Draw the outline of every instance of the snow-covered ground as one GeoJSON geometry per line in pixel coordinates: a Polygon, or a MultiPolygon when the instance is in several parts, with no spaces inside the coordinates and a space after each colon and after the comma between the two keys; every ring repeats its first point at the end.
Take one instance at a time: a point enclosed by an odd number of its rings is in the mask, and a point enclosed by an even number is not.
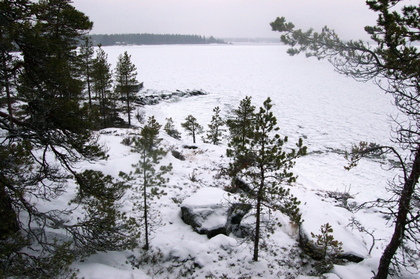
{"type": "MultiPolygon", "coordinates": [[[[396,171],[388,171],[372,160],[362,161],[358,167],[350,171],[345,170],[346,161],[343,156],[344,150],[361,141],[389,144],[391,135],[391,116],[397,115],[390,95],[385,95],[372,83],[359,83],[336,73],[327,62],[307,59],[303,56],[289,57],[286,53],[286,47],[279,44],[266,45],[186,45],[164,46],[126,46],[104,47],[109,56],[109,62],[115,65],[119,54],[127,50],[138,69],[138,80],[144,82],[145,88],[159,91],[192,90],[196,89],[206,91],[208,95],[168,101],[157,105],[138,108],[148,116],[154,115],[161,124],[166,123],[165,118],[172,117],[178,130],[182,132],[182,139],[178,141],[162,133],[164,147],[182,152],[187,160],[181,161],[168,154],[163,163],[171,162],[174,166],[166,191],[168,195],[156,201],[155,208],[161,212],[161,225],[156,228],[151,242],[154,252],[160,251],[162,259],[155,264],[145,264],[134,270],[127,260],[128,256],[140,257],[140,251],[112,252],[95,255],[81,263],[75,263],[74,267],[79,269],[79,276],[88,279],[113,278],[309,278],[301,274],[308,270],[300,258],[296,232],[284,217],[282,226],[266,242],[259,262],[252,262],[251,244],[235,237],[220,235],[211,239],[196,233],[180,219],[180,202],[192,197],[196,200],[203,196],[208,200],[224,202],[227,195],[221,191],[230,182],[217,176],[220,166],[228,162],[225,155],[225,145],[218,146],[197,142],[198,149],[182,149],[183,144],[192,144],[192,140],[181,128],[180,124],[190,113],[206,128],[210,121],[213,108],[219,106],[224,116],[239,105],[239,101],[246,96],[252,96],[253,104],[259,107],[268,96],[272,98],[281,133],[288,136],[292,143],[302,136],[310,154],[298,160],[294,171],[300,177],[291,192],[300,199],[305,228],[309,232],[319,233],[320,226],[328,222],[333,226],[335,239],[343,242],[343,248],[366,258],[362,263],[335,266],[328,278],[358,279],[372,277],[372,271],[376,271],[380,256],[392,233],[392,228],[382,215],[373,210],[354,213],[336,206],[334,199],[328,197],[327,191],[348,192],[355,197],[348,202],[360,203],[389,196],[386,190],[387,181],[396,175],[396,171]],[[356,218],[369,232],[373,232],[377,240],[371,254],[368,253],[373,241],[368,234],[351,229],[348,225],[352,217],[356,218]]],[[[101,140],[109,149],[109,160],[90,165],[80,166],[102,170],[107,174],[118,175],[119,171],[129,172],[138,158],[128,147],[121,144],[121,140],[136,129],[111,129],[102,133],[101,140]]],[[[406,274],[404,278],[420,278],[416,275],[406,274]]],[[[125,208],[129,211],[131,202],[127,201],[125,208]]]]}

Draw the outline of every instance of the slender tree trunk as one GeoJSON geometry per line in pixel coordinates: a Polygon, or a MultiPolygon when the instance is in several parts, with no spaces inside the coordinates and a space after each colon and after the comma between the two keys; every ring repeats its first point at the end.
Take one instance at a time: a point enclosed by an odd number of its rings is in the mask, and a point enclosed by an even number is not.
{"type": "Polygon", "coordinates": [[[404,237],[407,222],[408,214],[410,210],[410,203],[417,183],[420,175],[420,147],[418,147],[413,163],[412,169],[409,177],[405,181],[403,189],[400,197],[397,216],[394,233],[389,243],[385,249],[380,260],[378,271],[374,279],[386,279],[389,273],[389,267],[394,256],[397,250],[400,246],[404,237]]]}
{"type": "Polygon", "coordinates": [[[101,106],[100,104],[101,109],[101,113],[103,118],[103,125],[105,129],[106,127],[106,120],[105,103],[105,96],[104,92],[99,93],[101,94],[100,100],[101,106]]]}
{"type": "Polygon", "coordinates": [[[11,129],[13,126],[13,115],[12,100],[10,92],[9,81],[7,80],[5,84],[5,88],[7,97],[7,101],[9,117],[10,121],[9,125],[11,129]]]}
{"type": "Polygon", "coordinates": [[[255,235],[254,244],[253,261],[258,261],[259,253],[259,248],[260,232],[261,206],[260,189],[257,197],[256,216],[256,222],[255,235]]]}
{"type": "Polygon", "coordinates": [[[127,90],[127,95],[126,93],[127,101],[127,107],[128,123],[129,128],[131,125],[131,120],[130,107],[129,94],[128,87],[127,90]]]}
{"type": "Polygon", "coordinates": [[[144,212],[145,232],[145,241],[144,250],[149,250],[149,241],[148,222],[148,216],[147,197],[147,173],[145,165],[146,155],[144,151],[143,156],[143,197],[144,205],[143,203],[144,208],[144,212]]]}
{"type": "Polygon", "coordinates": [[[92,109],[92,99],[90,79],[90,73],[89,75],[90,71],[89,66],[87,66],[87,86],[88,94],[89,104],[89,108],[92,109]]]}
{"type": "Polygon", "coordinates": [[[193,143],[195,144],[196,143],[195,128],[193,127],[192,131],[193,143]]]}
{"type": "Polygon", "coordinates": [[[126,94],[127,102],[126,100],[127,106],[128,123],[129,128],[131,126],[131,122],[130,107],[130,103],[129,99],[130,91],[128,79],[128,75],[125,75],[125,84],[124,88],[126,92],[126,94]]]}
{"type": "Polygon", "coordinates": [[[256,216],[256,224],[255,235],[254,246],[253,261],[258,261],[259,253],[260,230],[261,216],[261,205],[263,197],[265,180],[265,175],[264,168],[262,165],[260,168],[260,173],[261,179],[257,195],[256,216]]]}

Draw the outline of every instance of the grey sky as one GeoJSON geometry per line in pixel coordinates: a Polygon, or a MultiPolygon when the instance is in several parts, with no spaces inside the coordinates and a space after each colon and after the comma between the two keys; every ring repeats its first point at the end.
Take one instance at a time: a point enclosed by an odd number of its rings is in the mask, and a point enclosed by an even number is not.
{"type": "Polygon", "coordinates": [[[279,33],[271,31],[269,24],[279,16],[285,16],[287,20],[294,22],[297,27],[305,29],[312,27],[318,29],[326,25],[336,30],[343,39],[351,39],[367,38],[363,30],[363,26],[375,24],[376,15],[366,7],[365,0],[73,0],[73,5],[78,9],[88,15],[94,23],[93,34],[114,33],[148,33],[171,34],[194,34],[221,38],[232,37],[278,37],[279,33]]]}

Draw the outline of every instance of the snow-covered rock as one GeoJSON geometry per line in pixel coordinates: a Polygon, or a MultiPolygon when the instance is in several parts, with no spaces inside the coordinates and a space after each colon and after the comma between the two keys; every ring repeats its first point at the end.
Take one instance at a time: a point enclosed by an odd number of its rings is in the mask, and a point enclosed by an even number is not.
{"type": "MultiPolygon", "coordinates": [[[[299,229],[299,243],[300,247],[304,250],[306,254],[310,256],[316,260],[321,260],[323,257],[321,251],[315,246],[311,240],[313,239],[310,234],[306,232],[305,227],[303,222],[299,229]]],[[[355,251],[345,247],[343,253],[337,255],[337,260],[348,262],[353,262],[357,263],[363,261],[364,257],[360,254],[355,251]]]]}
{"type": "Polygon", "coordinates": [[[194,231],[200,234],[204,234],[211,238],[219,234],[229,235],[231,233],[237,236],[242,237],[246,235],[246,229],[240,225],[242,218],[251,210],[251,205],[239,203],[231,203],[224,198],[228,196],[228,193],[218,188],[207,187],[202,189],[184,201],[181,207],[181,216],[183,221],[192,227],[194,231]]]}

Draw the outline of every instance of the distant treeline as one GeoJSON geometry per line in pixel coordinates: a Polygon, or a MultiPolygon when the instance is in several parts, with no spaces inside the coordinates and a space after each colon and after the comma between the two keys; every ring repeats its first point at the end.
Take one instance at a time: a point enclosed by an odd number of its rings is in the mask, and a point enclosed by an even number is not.
{"type": "Polygon", "coordinates": [[[96,45],[100,44],[104,46],[115,45],[125,45],[129,44],[140,45],[148,45],[171,44],[210,44],[215,43],[222,44],[227,43],[222,40],[216,39],[212,36],[206,38],[205,36],[191,35],[165,34],[100,34],[98,35],[91,35],[92,40],[95,46],[96,45]]]}

